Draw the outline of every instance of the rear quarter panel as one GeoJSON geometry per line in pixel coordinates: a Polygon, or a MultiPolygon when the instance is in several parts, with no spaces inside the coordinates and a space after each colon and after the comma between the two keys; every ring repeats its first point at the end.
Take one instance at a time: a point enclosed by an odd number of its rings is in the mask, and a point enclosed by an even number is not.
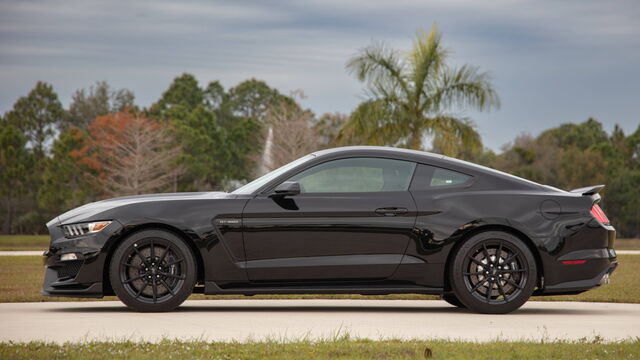
{"type": "Polygon", "coordinates": [[[435,275],[417,281],[429,286],[442,286],[447,274],[441,272],[436,264],[442,269],[459,244],[478,231],[493,229],[499,229],[512,232],[521,237],[529,245],[537,259],[547,284],[553,284],[566,281],[567,276],[572,277],[588,276],[592,274],[568,274],[558,267],[557,259],[566,253],[580,249],[597,248],[605,248],[608,244],[608,237],[589,212],[592,201],[589,197],[558,191],[527,188],[498,190],[492,189],[478,189],[483,184],[476,184],[467,188],[447,189],[432,191],[416,191],[412,192],[418,208],[418,213],[414,230],[414,237],[407,250],[405,255],[423,259],[423,264],[406,265],[398,271],[398,276],[404,276],[408,273],[419,272],[435,275]],[[413,267],[413,271],[408,271],[408,267],[413,267]]]}

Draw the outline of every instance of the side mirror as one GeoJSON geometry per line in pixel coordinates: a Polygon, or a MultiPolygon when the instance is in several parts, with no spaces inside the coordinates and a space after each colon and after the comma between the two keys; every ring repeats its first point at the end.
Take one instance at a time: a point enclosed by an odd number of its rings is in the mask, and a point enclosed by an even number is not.
{"type": "Polygon", "coordinates": [[[270,196],[291,196],[300,194],[301,192],[300,183],[293,181],[286,181],[277,186],[274,191],[270,196]]]}

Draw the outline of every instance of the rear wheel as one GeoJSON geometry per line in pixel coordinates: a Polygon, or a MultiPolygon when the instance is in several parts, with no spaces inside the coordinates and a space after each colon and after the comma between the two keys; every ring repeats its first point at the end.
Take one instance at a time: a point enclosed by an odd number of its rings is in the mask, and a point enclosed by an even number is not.
{"type": "Polygon", "coordinates": [[[184,302],[193,290],[196,280],[196,264],[190,248],[177,236],[169,232],[158,230],[145,230],[131,235],[122,242],[115,251],[110,264],[110,280],[115,293],[121,301],[133,310],[144,312],[163,311],[169,311],[174,309],[184,302]]]}
{"type": "Polygon", "coordinates": [[[537,282],[537,272],[535,260],[532,253],[524,242],[515,236],[508,233],[496,231],[489,231],[475,235],[469,239],[458,249],[450,269],[450,283],[457,299],[468,308],[474,311],[484,313],[506,313],[516,310],[526,302],[532,294],[537,282]]]}

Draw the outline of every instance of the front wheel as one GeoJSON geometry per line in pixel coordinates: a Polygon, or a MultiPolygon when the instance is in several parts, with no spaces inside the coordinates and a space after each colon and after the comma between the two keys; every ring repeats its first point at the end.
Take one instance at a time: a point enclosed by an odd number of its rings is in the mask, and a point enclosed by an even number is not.
{"type": "Polygon", "coordinates": [[[116,249],[111,260],[109,276],[114,291],[120,300],[132,310],[144,312],[157,312],[173,310],[185,301],[192,292],[196,281],[196,264],[190,248],[178,237],[172,233],[159,230],[145,230],[133,234],[125,239],[116,249]]]}
{"type": "Polygon", "coordinates": [[[488,231],[472,236],[459,248],[453,260],[450,271],[450,283],[457,299],[469,309],[477,312],[499,314],[512,312],[522,306],[529,298],[533,292],[537,282],[537,270],[535,260],[532,253],[525,243],[515,236],[508,233],[496,231],[488,231]]]}

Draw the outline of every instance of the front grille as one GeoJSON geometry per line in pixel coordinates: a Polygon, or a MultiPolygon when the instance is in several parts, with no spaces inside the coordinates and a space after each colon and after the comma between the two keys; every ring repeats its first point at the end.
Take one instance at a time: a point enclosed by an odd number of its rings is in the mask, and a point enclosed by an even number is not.
{"type": "Polygon", "coordinates": [[[70,278],[75,278],[75,277],[79,271],[81,266],[83,262],[82,260],[76,260],[74,261],[69,261],[64,264],[57,269],[58,277],[60,280],[70,278]]]}

